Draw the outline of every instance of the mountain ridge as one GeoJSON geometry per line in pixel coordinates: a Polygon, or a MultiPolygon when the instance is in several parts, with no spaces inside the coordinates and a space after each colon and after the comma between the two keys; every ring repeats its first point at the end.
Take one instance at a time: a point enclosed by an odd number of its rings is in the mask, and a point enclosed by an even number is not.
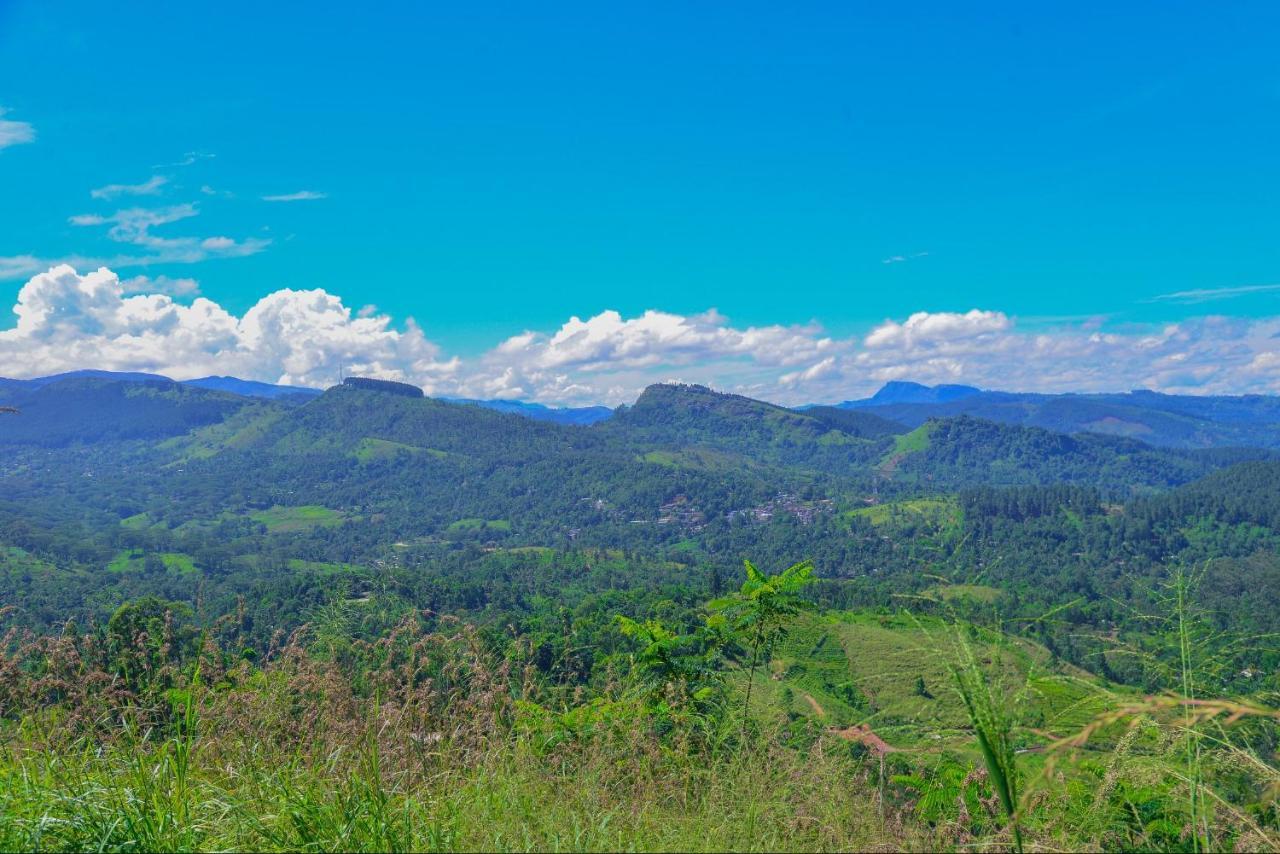
{"type": "MultiPolygon", "coordinates": [[[[1136,438],[1154,446],[1176,448],[1246,447],[1280,449],[1280,396],[1258,394],[1236,395],[1173,395],[1142,389],[1125,392],[1071,393],[1011,392],[954,384],[931,386],[905,381],[890,381],[872,396],[831,405],[813,404],[791,407],[734,395],[725,395],[783,411],[815,417],[851,436],[875,437],[913,430],[931,419],[966,415],[998,423],[1041,428],[1069,434],[1088,433],[1136,438]],[[857,422],[836,412],[862,413],[857,422]]],[[[28,379],[0,378],[0,398],[70,380],[137,383],[169,383],[232,394],[245,398],[297,404],[321,395],[322,389],[266,383],[229,376],[211,376],[179,381],[158,374],[87,369],[28,379]]],[[[561,407],[510,399],[439,398],[452,403],[470,405],[550,423],[586,426],[614,419],[618,413],[646,409],[654,400],[663,400],[661,388],[703,389],[710,394],[723,395],[706,387],[659,383],[647,387],[632,405],[613,409],[603,406],[561,407]]]]}

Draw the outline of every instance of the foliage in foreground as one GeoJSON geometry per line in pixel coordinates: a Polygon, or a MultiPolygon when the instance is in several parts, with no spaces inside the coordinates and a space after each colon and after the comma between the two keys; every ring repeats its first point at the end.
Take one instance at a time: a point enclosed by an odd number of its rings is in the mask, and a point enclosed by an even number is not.
{"type": "MultiPolygon", "coordinates": [[[[378,640],[337,643],[318,629],[299,632],[255,662],[183,627],[176,609],[151,599],[122,608],[103,632],[6,639],[0,658],[0,848],[54,850],[481,850],[705,850],[1027,849],[1268,850],[1278,843],[1275,711],[1262,703],[1205,699],[1186,694],[1127,699],[1072,733],[1042,731],[1022,720],[1018,686],[1006,687],[993,646],[969,642],[981,632],[956,622],[934,652],[951,658],[956,691],[970,717],[970,749],[877,747],[812,718],[759,714],[744,694],[798,609],[792,600],[761,603],[760,590],[793,596],[807,575],[802,563],[775,577],[751,569],[739,595],[718,604],[700,630],[680,635],[656,621],[617,623],[634,650],[605,663],[602,682],[572,686],[545,679],[523,637],[487,638],[466,624],[413,615],[378,640]],[[764,633],[752,612],[772,615],[764,633]]],[[[1179,611],[1173,620],[1187,639],[1187,667],[1194,668],[1193,627],[1179,611]]]]}

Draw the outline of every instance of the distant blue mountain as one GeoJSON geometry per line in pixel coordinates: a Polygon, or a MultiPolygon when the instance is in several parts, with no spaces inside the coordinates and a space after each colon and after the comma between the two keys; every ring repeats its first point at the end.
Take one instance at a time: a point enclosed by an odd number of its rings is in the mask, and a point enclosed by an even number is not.
{"type": "Polygon", "coordinates": [[[182,385],[227,392],[243,396],[273,399],[295,395],[307,397],[314,397],[324,392],[320,389],[296,386],[284,386],[254,381],[250,381],[228,376],[212,376],[191,380],[183,381],[182,385]]]}
{"type": "Polygon", "coordinates": [[[1230,446],[1280,448],[1280,397],[1259,395],[1229,396],[1168,395],[1144,390],[1121,393],[1067,394],[1022,393],[981,390],[967,386],[949,385],[931,387],[909,382],[890,382],[872,397],[838,404],[838,409],[859,410],[873,408],[877,415],[913,428],[932,418],[944,418],[966,415],[1000,423],[1037,427],[1065,433],[1097,433],[1135,438],[1157,446],[1192,448],[1230,446]]]}
{"type": "Polygon", "coordinates": [[[554,408],[535,403],[530,403],[514,400],[483,400],[452,398],[445,398],[451,402],[474,405],[501,412],[520,415],[535,420],[565,424],[588,425],[607,419],[612,416],[613,410],[604,406],[594,406],[578,408],[554,408]]]}
{"type": "Polygon", "coordinates": [[[38,388],[61,380],[90,378],[95,379],[102,379],[121,382],[174,382],[170,378],[157,374],[134,372],[117,372],[89,369],[83,369],[26,380],[9,380],[5,382],[19,382],[30,388],[38,388]]]}
{"type": "MultiPolygon", "coordinates": [[[[602,406],[575,408],[556,408],[514,400],[484,400],[445,398],[451,402],[476,405],[501,412],[515,414],[535,420],[566,424],[588,425],[609,418],[613,413],[612,409],[602,406]]],[[[210,376],[179,382],[184,386],[222,392],[247,397],[297,403],[321,395],[324,390],[308,387],[279,385],[247,380],[229,376],[210,376]]],[[[0,393],[31,391],[63,380],[90,379],[118,382],[149,382],[172,383],[173,379],[157,374],[86,369],[24,380],[0,377],[0,393]]]]}
{"type": "Polygon", "coordinates": [[[896,404],[927,404],[946,403],[982,394],[980,389],[964,385],[940,385],[932,387],[913,382],[903,381],[892,381],[883,386],[872,398],[858,401],[848,401],[839,405],[840,408],[848,409],[896,404]]]}
{"type": "MultiPolygon", "coordinates": [[[[179,385],[231,393],[246,397],[277,399],[293,397],[311,397],[321,393],[320,389],[292,386],[283,386],[223,376],[219,377],[212,376],[192,380],[180,381],[179,385]]],[[[171,383],[176,381],[162,375],[137,372],[119,372],[85,369],[24,380],[0,378],[0,390],[34,390],[60,381],[82,379],[96,379],[114,382],[150,382],[171,383]]]]}

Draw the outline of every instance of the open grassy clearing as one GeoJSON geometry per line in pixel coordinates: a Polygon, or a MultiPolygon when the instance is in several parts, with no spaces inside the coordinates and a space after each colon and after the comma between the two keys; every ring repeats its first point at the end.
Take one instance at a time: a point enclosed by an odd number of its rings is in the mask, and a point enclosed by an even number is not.
{"type": "Polygon", "coordinates": [[[957,529],[962,521],[962,511],[954,498],[917,498],[883,503],[847,511],[844,515],[848,518],[860,518],[878,526],[925,523],[941,529],[957,529]]]}
{"type": "MultiPolygon", "coordinates": [[[[843,727],[866,723],[888,743],[901,750],[928,750],[972,743],[970,720],[951,674],[948,647],[954,643],[953,628],[940,619],[903,614],[833,613],[798,620],[786,642],[774,651],[767,687],[762,691],[757,713],[812,718],[824,726],[843,727]],[[814,701],[824,712],[817,714],[814,701]]],[[[1117,700],[1115,692],[1084,672],[1054,662],[1048,651],[1034,644],[974,628],[966,630],[979,661],[1000,681],[1010,700],[1022,703],[1028,720],[1035,720],[1045,732],[1066,732],[1082,726],[1117,700]]]]}
{"type": "Polygon", "coordinates": [[[317,527],[337,525],[344,521],[343,515],[337,511],[318,505],[304,505],[300,506],[275,506],[265,510],[256,511],[249,514],[253,521],[263,525],[271,532],[287,533],[301,531],[317,527]]]}
{"type": "MultiPolygon", "coordinates": [[[[114,573],[132,573],[145,571],[147,554],[143,549],[130,549],[119,552],[106,567],[108,571],[114,573]]],[[[191,574],[199,572],[192,558],[188,555],[179,553],[166,552],[153,554],[161,563],[166,570],[179,574],[191,574]]]]}
{"type": "Polygon", "coordinates": [[[488,520],[477,518],[464,518],[449,524],[446,529],[449,532],[469,532],[485,530],[508,532],[512,529],[510,521],[501,519],[495,520],[488,520]]]}
{"type": "Polygon", "coordinates": [[[990,604],[999,600],[1003,594],[999,589],[989,586],[973,584],[947,584],[928,588],[923,595],[948,602],[962,600],[990,604]]]}
{"type": "Polygon", "coordinates": [[[380,460],[393,459],[401,454],[416,455],[424,454],[437,459],[446,459],[451,455],[447,452],[439,449],[427,448],[378,438],[366,437],[360,440],[353,453],[357,460],[364,463],[380,460]]]}

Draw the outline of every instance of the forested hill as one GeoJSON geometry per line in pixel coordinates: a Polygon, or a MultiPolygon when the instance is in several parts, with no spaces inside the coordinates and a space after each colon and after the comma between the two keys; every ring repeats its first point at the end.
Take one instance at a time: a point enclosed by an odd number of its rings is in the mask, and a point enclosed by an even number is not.
{"type": "Polygon", "coordinates": [[[89,378],[68,378],[55,383],[6,389],[0,395],[0,402],[19,409],[22,415],[7,420],[0,431],[0,444],[31,444],[56,447],[131,439],[156,439],[180,435],[200,427],[221,423],[252,402],[249,398],[222,392],[189,387],[163,378],[124,382],[89,378]]]}
{"type": "Polygon", "coordinates": [[[1271,583],[1280,565],[1276,556],[1280,469],[1267,449],[1164,449],[1123,437],[1063,433],[963,416],[928,420],[910,431],[873,411],[816,408],[801,412],[696,386],[656,385],[610,418],[591,425],[565,425],[417,395],[379,383],[345,383],[303,402],[257,399],[163,381],[75,378],[7,393],[22,412],[0,416],[0,598],[25,604],[2,617],[7,623],[48,629],[70,617],[103,620],[123,601],[149,592],[225,614],[240,596],[262,645],[274,629],[298,625],[320,604],[397,584],[400,597],[434,611],[465,610],[511,621],[570,591],[579,600],[694,603],[721,590],[746,555],[773,565],[813,557],[827,604],[887,606],[934,586],[941,575],[978,585],[977,610],[997,595],[1003,613],[1038,612],[1074,602],[1071,625],[1043,640],[1083,667],[1097,651],[1078,626],[1107,630],[1147,603],[1170,559],[1206,562],[1225,625],[1272,630],[1278,608],[1229,610],[1229,591],[1271,583]],[[624,590],[649,590],[637,599],[615,599],[624,590]]]}

